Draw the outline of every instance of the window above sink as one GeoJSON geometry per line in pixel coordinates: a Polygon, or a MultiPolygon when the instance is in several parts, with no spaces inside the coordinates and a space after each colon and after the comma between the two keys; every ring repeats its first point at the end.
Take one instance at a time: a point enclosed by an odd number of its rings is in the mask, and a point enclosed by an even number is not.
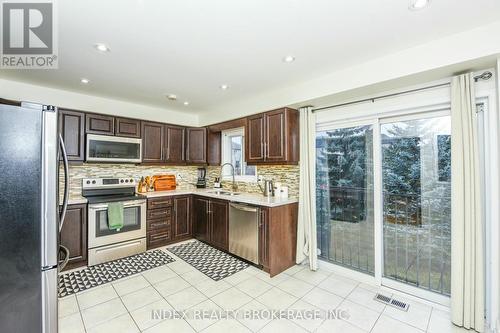
{"type": "MultiPolygon", "coordinates": [[[[227,130],[222,132],[222,145],[221,149],[222,155],[222,164],[226,163],[230,163],[234,166],[235,172],[235,181],[252,182],[257,182],[257,166],[248,166],[245,160],[245,144],[244,127],[239,128],[227,130]]],[[[222,177],[224,181],[232,181],[231,168],[229,167],[225,167],[222,171],[222,177]]]]}

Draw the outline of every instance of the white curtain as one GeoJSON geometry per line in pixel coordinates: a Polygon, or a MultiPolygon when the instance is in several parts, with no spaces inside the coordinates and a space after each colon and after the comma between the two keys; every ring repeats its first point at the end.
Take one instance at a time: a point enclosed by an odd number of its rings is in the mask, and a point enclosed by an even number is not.
{"type": "Polygon", "coordinates": [[[316,219],[316,210],[315,193],[316,189],[315,182],[315,131],[316,125],[315,116],[311,107],[304,107],[300,109],[300,174],[299,197],[297,240],[296,262],[299,264],[308,259],[309,265],[311,270],[317,270],[317,242],[316,219]]]}
{"type": "Polygon", "coordinates": [[[474,82],[472,74],[464,74],[452,78],[451,95],[451,107],[452,129],[451,141],[452,167],[452,224],[451,231],[452,235],[451,264],[451,299],[452,321],[456,325],[482,332],[484,328],[484,273],[483,222],[481,211],[480,173],[476,107],[475,103],[474,82]]]}

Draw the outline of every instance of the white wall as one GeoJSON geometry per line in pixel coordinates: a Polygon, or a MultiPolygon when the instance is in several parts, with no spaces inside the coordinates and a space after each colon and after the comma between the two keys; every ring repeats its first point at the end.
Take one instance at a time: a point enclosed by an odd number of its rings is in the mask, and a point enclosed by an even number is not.
{"type": "Polygon", "coordinates": [[[150,106],[132,103],[114,99],[79,93],[58,89],[45,87],[11,80],[0,79],[0,98],[33,102],[80,110],[106,114],[118,115],[122,116],[154,121],[183,125],[198,126],[198,116],[193,114],[184,113],[150,106]]]}
{"type": "MultiPolygon", "coordinates": [[[[327,73],[321,77],[305,82],[287,87],[285,81],[283,89],[270,91],[250,98],[221,106],[216,112],[200,114],[200,124],[206,124],[217,122],[288,105],[313,101],[319,98],[330,95],[337,94],[351,90],[417,74],[436,70],[446,67],[486,57],[492,57],[492,66],[496,55],[500,54],[500,39],[493,36],[500,36],[500,21],[464,32],[456,34],[415,47],[392,54],[361,64],[335,72],[327,73]]],[[[435,76],[426,81],[437,80],[435,76]]]]}

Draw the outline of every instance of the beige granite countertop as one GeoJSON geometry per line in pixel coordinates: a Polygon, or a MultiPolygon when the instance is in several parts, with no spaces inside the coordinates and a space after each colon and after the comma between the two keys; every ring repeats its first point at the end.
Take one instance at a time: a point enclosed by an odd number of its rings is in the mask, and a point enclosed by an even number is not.
{"type": "MultiPolygon", "coordinates": [[[[68,205],[83,204],[87,203],[87,199],[85,197],[79,196],[73,195],[75,196],[70,196],[68,201],[68,205]]],[[[61,201],[62,203],[62,200],[61,201]]]]}
{"type": "MultiPolygon", "coordinates": [[[[149,198],[193,194],[236,202],[251,204],[260,206],[275,207],[299,202],[297,198],[264,197],[263,195],[252,193],[237,192],[239,195],[223,195],[214,193],[217,189],[192,189],[179,189],[167,191],[157,191],[144,193],[140,193],[149,198]]],[[[68,204],[70,205],[87,203],[87,199],[81,196],[74,195],[70,196],[68,204]]],[[[222,191],[228,192],[226,189],[222,191]]]]}
{"type": "MultiPolygon", "coordinates": [[[[213,193],[219,189],[176,189],[176,190],[141,193],[149,198],[180,195],[187,194],[194,194],[214,198],[226,200],[233,202],[237,202],[251,204],[260,206],[275,207],[299,202],[297,198],[264,197],[263,195],[252,193],[237,192],[239,195],[225,195],[213,193]]],[[[222,191],[228,192],[226,189],[222,191]]]]}

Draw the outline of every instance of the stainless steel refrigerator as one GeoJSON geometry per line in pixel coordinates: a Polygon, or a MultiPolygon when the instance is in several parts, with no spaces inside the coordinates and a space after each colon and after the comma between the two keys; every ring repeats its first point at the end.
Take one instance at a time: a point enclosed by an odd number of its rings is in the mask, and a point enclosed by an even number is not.
{"type": "Polygon", "coordinates": [[[58,202],[58,192],[59,138],[56,108],[27,103],[20,106],[0,105],[0,288],[0,332],[33,333],[39,332],[52,333],[57,332],[57,291],[59,246],[58,241],[61,224],[67,201],[67,186],[63,208],[60,213],[58,202]]]}

